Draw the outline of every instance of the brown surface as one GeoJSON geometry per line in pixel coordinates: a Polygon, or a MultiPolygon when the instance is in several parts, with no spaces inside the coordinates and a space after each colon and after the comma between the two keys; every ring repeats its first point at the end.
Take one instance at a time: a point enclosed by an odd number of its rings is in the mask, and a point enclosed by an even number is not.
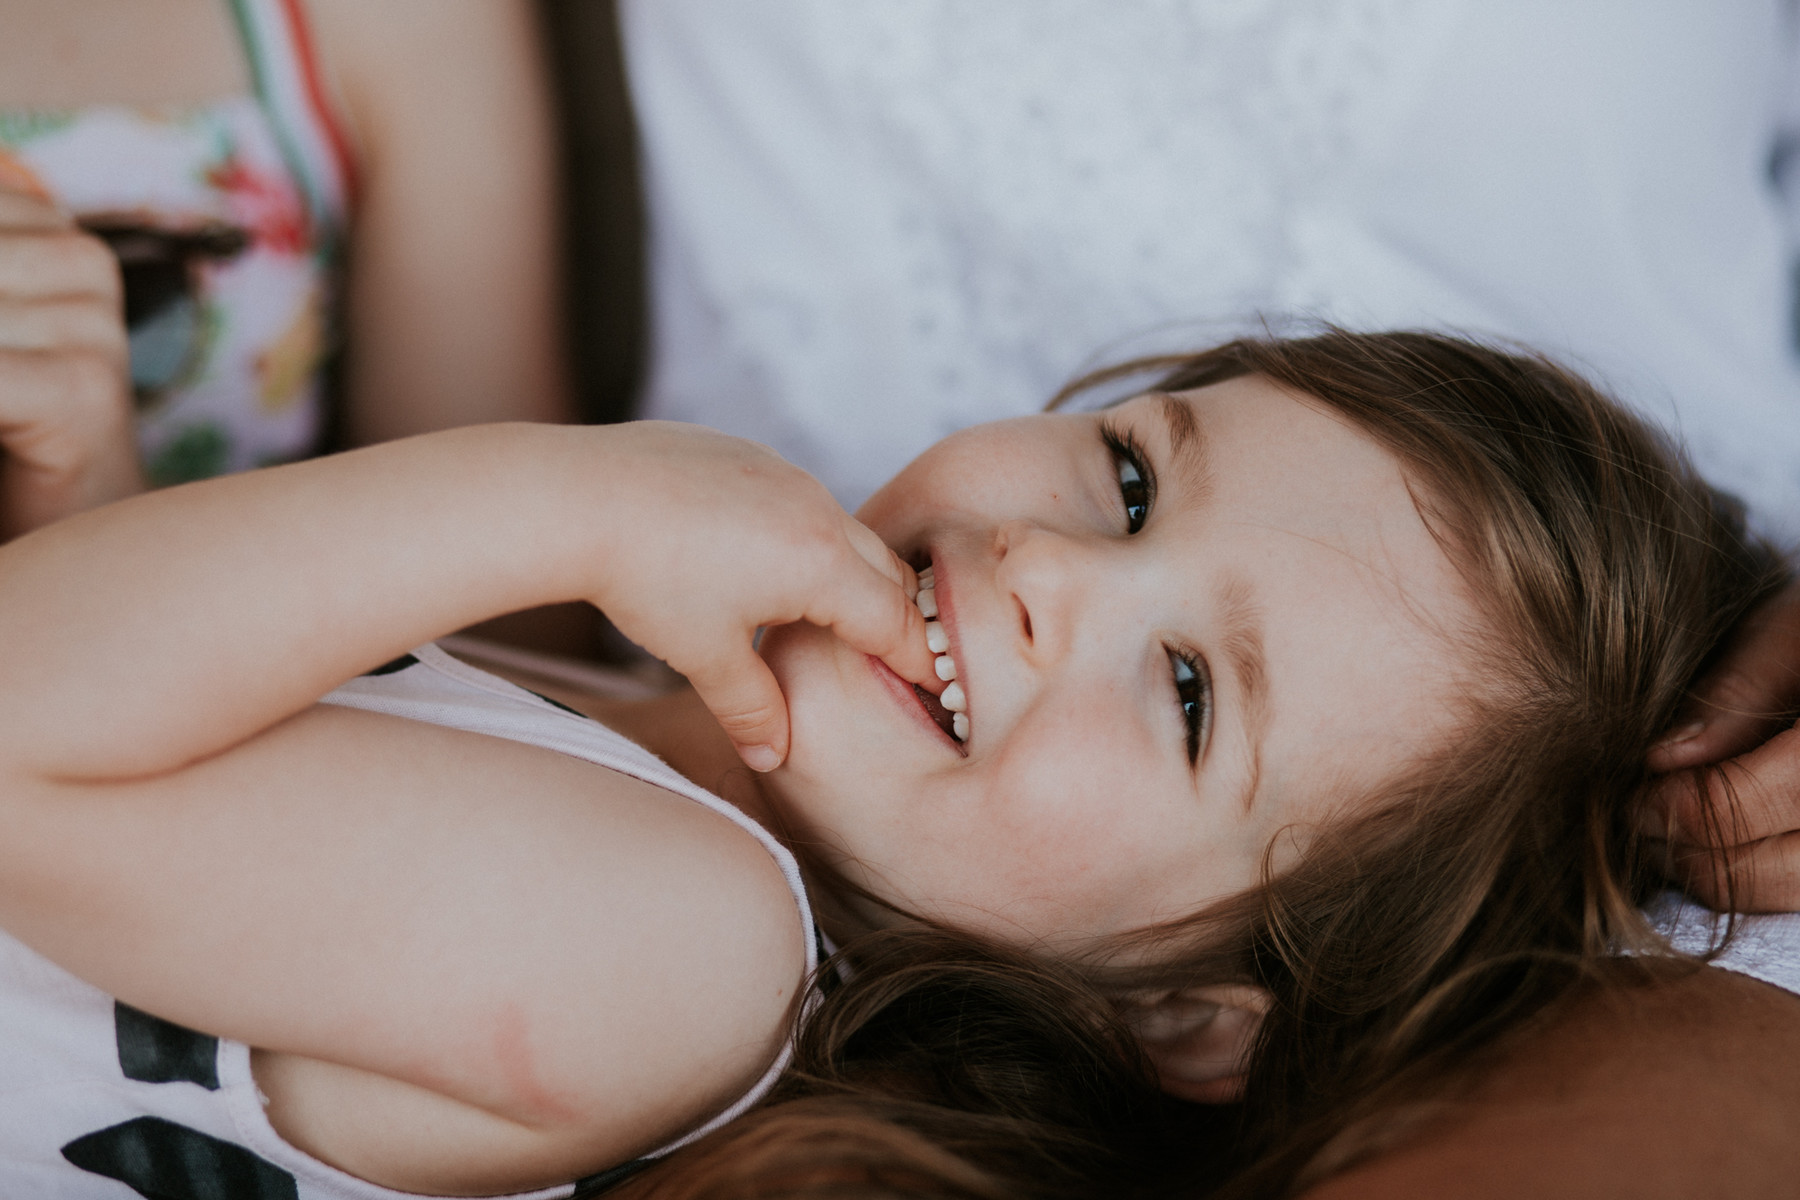
{"type": "Polygon", "coordinates": [[[1304,1193],[1308,1200],[1400,1200],[1411,1197],[1628,1197],[1650,1200],[1702,1197],[1800,1197],[1800,997],[1723,970],[1709,968],[1653,987],[1581,997],[1545,1029],[1518,1040],[1450,1118],[1396,1150],[1304,1193]]]}
{"type": "Polygon", "coordinates": [[[565,182],[565,241],[571,354],[577,401],[584,419],[597,423],[630,417],[646,361],[644,209],[639,187],[636,130],[625,81],[614,0],[539,0],[560,117],[565,182]]]}
{"type": "MultiPolygon", "coordinates": [[[[563,174],[562,243],[565,306],[571,373],[578,413],[585,422],[611,423],[632,417],[647,355],[643,205],[639,188],[635,123],[625,81],[614,0],[538,0],[546,57],[551,70],[563,174]]],[[[473,634],[533,650],[610,663],[639,663],[643,658],[589,605],[569,604],[496,618],[470,630],[473,634]]]]}

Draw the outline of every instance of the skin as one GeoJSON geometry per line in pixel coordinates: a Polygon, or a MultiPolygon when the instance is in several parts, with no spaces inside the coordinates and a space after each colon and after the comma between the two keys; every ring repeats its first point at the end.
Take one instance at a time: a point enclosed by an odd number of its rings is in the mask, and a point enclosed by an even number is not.
{"type": "Polygon", "coordinates": [[[308,0],[326,61],[342,92],[363,177],[351,242],[356,248],[348,281],[348,441],[357,446],[455,425],[502,420],[572,421],[561,333],[555,234],[557,173],[551,110],[533,7],[524,0],[383,0],[308,0]]]}
{"type": "Polygon", "coordinates": [[[1397,459],[1317,405],[1253,377],[1167,398],[1142,397],[1102,414],[1047,414],[965,430],[930,449],[864,505],[858,516],[915,565],[934,564],[938,599],[973,721],[970,742],[960,748],[922,718],[916,702],[863,655],[807,625],[770,630],[763,651],[788,697],[796,734],[787,764],[764,781],[770,807],[792,833],[847,852],[850,875],[891,902],[996,936],[1072,951],[1097,939],[1179,915],[1255,882],[1269,840],[1286,828],[1303,838],[1340,804],[1367,793],[1454,727],[1455,699],[1467,686],[1445,635],[1479,620],[1455,570],[1420,518],[1397,459]],[[1105,421],[1131,434],[1160,482],[1143,530],[1129,534],[1117,458],[1099,436],[1105,421]],[[1190,764],[1168,647],[1189,647],[1210,672],[1212,692],[1196,764],[1190,764]],[[1259,696],[1232,650],[1235,614],[1246,614],[1262,646],[1259,696]],[[1169,415],[1194,432],[1184,454],[1172,442],[1169,415]]]}
{"type": "Polygon", "coordinates": [[[1460,1091],[1435,1119],[1383,1153],[1303,1192],[1307,1200],[1406,1200],[1452,1196],[1472,1200],[1504,1198],[1678,1200],[1696,1196],[1791,1197],[1800,1167],[1800,1148],[1791,1134],[1800,1115],[1800,1084],[1789,1066],[1800,1051],[1800,998],[1744,976],[1704,967],[1646,986],[1586,988],[1530,1029],[1519,1031],[1470,1070],[1460,1091]]]}
{"type": "MultiPolygon", "coordinates": [[[[572,420],[556,299],[553,137],[532,9],[522,0],[307,0],[316,46],[346,127],[359,175],[345,293],[344,435],[352,446],[483,420],[572,420]]],[[[0,533],[13,534],[139,490],[117,270],[108,251],[21,179],[0,171],[0,448],[6,454],[0,533]]],[[[0,107],[53,109],[94,104],[195,105],[249,92],[250,78],[226,5],[218,0],[145,0],[122,6],[107,0],[0,0],[0,107]]]]}
{"type": "MultiPolygon", "coordinates": [[[[805,962],[800,916],[774,862],[744,830],[650,786],[550,751],[313,702],[340,681],[482,617],[544,603],[587,599],[621,615],[635,638],[685,668],[707,700],[729,716],[773,686],[750,644],[756,626],[803,619],[828,627],[922,679],[930,669],[905,567],[808,477],[763,448],[693,427],[645,423],[607,429],[521,424],[456,430],[132,498],[50,525],[0,548],[0,627],[22,632],[0,678],[0,927],[121,1000],[180,1024],[249,1043],[273,1124],[289,1141],[354,1175],[406,1191],[489,1194],[566,1181],[644,1153],[698,1123],[748,1086],[778,1052],[805,962]]],[[[733,753],[716,723],[711,745],[733,753]]]]}
{"type": "Polygon", "coordinates": [[[122,321],[120,274],[116,260],[101,242],[77,229],[72,219],[46,198],[8,189],[0,176],[0,540],[139,491],[144,486],[133,437],[126,331],[122,321]]]}
{"type": "Polygon", "coordinates": [[[1651,767],[1666,774],[1640,816],[1641,831],[1667,843],[1672,879],[1712,907],[1751,912],[1792,911],[1800,907],[1800,729],[1791,718],[1800,705],[1800,585],[1791,584],[1746,619],[1712,671],[1696,687],[1693,700],[1669,736],[1652,752],[1651,767]],[[1736,795],[1736,823],[1725,822],[1723,838],[1710,838],[1703,817],[1701,779],[1710,783],[1711,796],[1736,795]]]}

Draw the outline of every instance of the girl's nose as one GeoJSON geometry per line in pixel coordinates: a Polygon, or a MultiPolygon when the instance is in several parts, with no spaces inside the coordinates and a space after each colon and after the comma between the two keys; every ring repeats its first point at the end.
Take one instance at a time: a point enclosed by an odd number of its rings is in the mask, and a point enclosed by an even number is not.
{"type": "Polygon", "coordinates": [[[1094,581],[1098,564],[1079,540],[1028,520],[1011,520],[999,526],[994,536],[997,559],[996,580],[1004,597],[1015,607],[1018,637],[1029,652],[1040,658],[1057,657],[1072,645],[1082,605],[1094,581]]]}

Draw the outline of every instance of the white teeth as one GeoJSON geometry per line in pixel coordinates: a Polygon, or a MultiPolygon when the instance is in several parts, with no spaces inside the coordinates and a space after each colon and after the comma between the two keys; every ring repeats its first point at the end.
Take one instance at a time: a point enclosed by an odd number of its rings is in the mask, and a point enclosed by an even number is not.
{"type": "Polygon", "coordinates": [[[949,641],[947,632],[937,618],[940,611],[936,599],[934,569],[929,567],[917,575],[919,588],[915,598],[916,605],[926,620],[925,631],[928,648],[935,655],[934,670],[939,679],[947,682],[948,686],[938,699],[939,703],[952,714],[952,735],[958,743],[967,741],[971,727],[965,691],[960,683],[955,682],[957,671],[955,662],[948,653],[949,641]]]}

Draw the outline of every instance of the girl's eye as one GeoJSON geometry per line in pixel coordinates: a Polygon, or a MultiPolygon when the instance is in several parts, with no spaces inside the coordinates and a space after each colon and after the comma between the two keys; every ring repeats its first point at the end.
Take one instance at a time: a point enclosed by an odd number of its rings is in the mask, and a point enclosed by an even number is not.
{"type": "Polygon", "coordinates": [[[1140,469],[1129,460],[1123,459],[1119,461],[1118,472],[1121,495],[1126,508],[1128,532],[1135,533],[1142,528],[1149,511],[1149,500],[1148,489],[1140,469]]]}
{"type": "Polygon", "coordinates": [[[1202,662],[1196,657],[1185,651],[1170,649],[1168,655],[1172,666],[1176,697],[1182,712],[1186,735],[1185,740],[1187,758],[1191,766],[1196,765],[1210,710],[1210,680],[1202,662]]]}
{"type": "Polygon", "coordinates": [[[1154,498],[1155,480],[1141,449],[1130,432],[1106,424],[1102,429],[1102,436],[1114,460],[1120,494],[1126,513],[1128,534],[1139,533],[1147,520],[1154,498]]]}

